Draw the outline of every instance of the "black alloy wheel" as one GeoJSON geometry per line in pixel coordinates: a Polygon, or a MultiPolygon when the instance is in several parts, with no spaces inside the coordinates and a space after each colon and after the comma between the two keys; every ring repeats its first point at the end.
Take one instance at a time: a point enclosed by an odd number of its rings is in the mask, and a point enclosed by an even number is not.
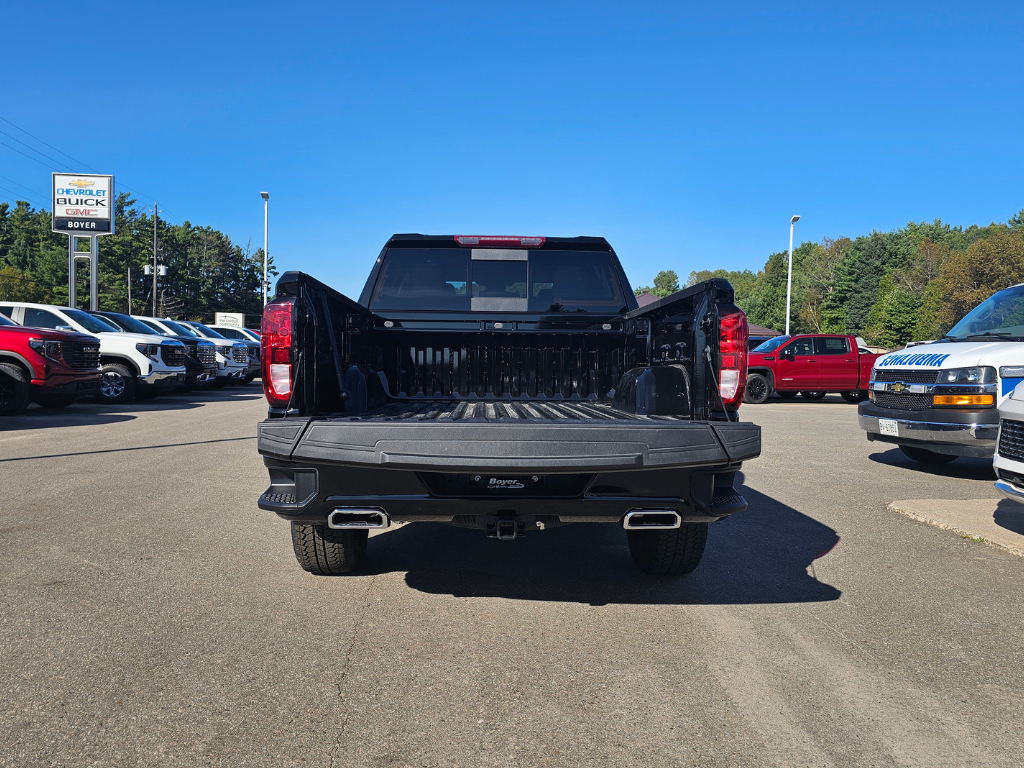
{"type": "Polygon", "coordinates": [[[748,375],[744,392],[744,402],[751,404],[760,404],[766,401],[770,393],[770,387],[765,376],[757,373],[752,373],[748,375]]]}
{"type": "Polygon", "coordinates": [[[847,402],[853,404],[857,404],[867,399],[868,395],[867,391],[863,390],[856,390],[854,391],[848,391],[840,392],[840,396],[847,402]]]}

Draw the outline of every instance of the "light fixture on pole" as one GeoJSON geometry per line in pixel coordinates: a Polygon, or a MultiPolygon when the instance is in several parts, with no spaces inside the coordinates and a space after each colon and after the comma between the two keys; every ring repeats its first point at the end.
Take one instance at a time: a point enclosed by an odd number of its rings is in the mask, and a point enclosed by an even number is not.
{"type": "Polygon", "coordinates": [[[269,193],[265,191],[260,193],[264,201],[264,258],[263,291],[263,301],[264,307],[268,302],[268,217],[269,193]]]}
{"type": "Polygon", "coordinates": [[[802,217],[799,215],[795,215],[791,217],[790,227],[789,248],[788,269],[787,286],[785,335],[790,335],[790,315],[791,297],[792,275],[793,249],[793,242],[794,224],[802,217]]]}

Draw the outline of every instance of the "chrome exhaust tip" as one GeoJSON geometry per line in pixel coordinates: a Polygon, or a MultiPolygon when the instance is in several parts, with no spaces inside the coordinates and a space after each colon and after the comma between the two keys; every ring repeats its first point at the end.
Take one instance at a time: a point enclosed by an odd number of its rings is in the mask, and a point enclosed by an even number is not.
{"type": "Polygon", "coordinates": [[[390,519],[383,510],[371,508],[338,508],[330,512],[327,519],[328,527],[332,529],[381,529],[390,527],[390,519]]]}
{"type": "Polygon", "coordinates": [[[678,512],[672,510],[643,509],[628,511],[623,520],[623,527],[627,530],[657,530],[678,529],[681,524],[681,517],[678,512]]]}

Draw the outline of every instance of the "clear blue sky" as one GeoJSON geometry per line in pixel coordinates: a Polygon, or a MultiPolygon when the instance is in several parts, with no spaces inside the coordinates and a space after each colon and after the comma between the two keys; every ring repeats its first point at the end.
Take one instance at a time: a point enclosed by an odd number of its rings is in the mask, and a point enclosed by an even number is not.
{"type": "MultiPolygon", "coordinates": [[[[4,68],[0,116],[133,189],[158,198],[170,217],[218,227],[240,243],[262,244],[262,189],[271,192],[271,249],[280,267],[306,270],[355,296],[382,244],[391,233],[603,235],[613,242],[634,284],[648,284],[659,269],[760,269],[769,253],[786,248],[790,214],[802,214],[797,240],[859,234],[938,217],[955,224],[1002,222],[1024,206],[1024,3],[943,3],[771,4],[591,3],[527,2],[343,3],[8,3],[0,14],[4,68]]],[[[47,195],[50,170],[0,145],[0,197],[27,187],[47,195]]],[[[61,159],[4,122],[0,129],[61,159]]],[[[26,149],[2,134],[0,142],[26,149]]]]}

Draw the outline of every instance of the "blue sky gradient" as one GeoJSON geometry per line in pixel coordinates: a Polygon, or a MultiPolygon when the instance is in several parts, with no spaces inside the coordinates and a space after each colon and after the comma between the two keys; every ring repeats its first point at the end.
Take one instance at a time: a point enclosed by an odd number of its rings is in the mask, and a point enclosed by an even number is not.
{"type": "MultiPolygon", "coordinates": [[[[770,253],[787,247],[789,215],[799,212],[798,240],[861,234],[937,217],[961,225],[1005,220],[1024,206],[1024,3],[863,3],[841,9],[822,4],[732,4],[726,9],[675,3],[180,3],[106,5],[95,15],[58,3],[14,4],[3,11],[5,71],[0,116],[141,194],[158,198],[172,220],[215,226],[239,242],[262,245],[262,189],[271,192],[271,250],[280,268],[303,269],[355,297],[380,247],[391,233],[603,235],[612,242],[634,284],[648,284],[659,269],[760,268],[770,253]]],[[[23,196],[46,208],[51,163],[38,164],[15,152],[19,139],[60,160],[64,158],[1,121],[0,200],[23,196]]]]}

